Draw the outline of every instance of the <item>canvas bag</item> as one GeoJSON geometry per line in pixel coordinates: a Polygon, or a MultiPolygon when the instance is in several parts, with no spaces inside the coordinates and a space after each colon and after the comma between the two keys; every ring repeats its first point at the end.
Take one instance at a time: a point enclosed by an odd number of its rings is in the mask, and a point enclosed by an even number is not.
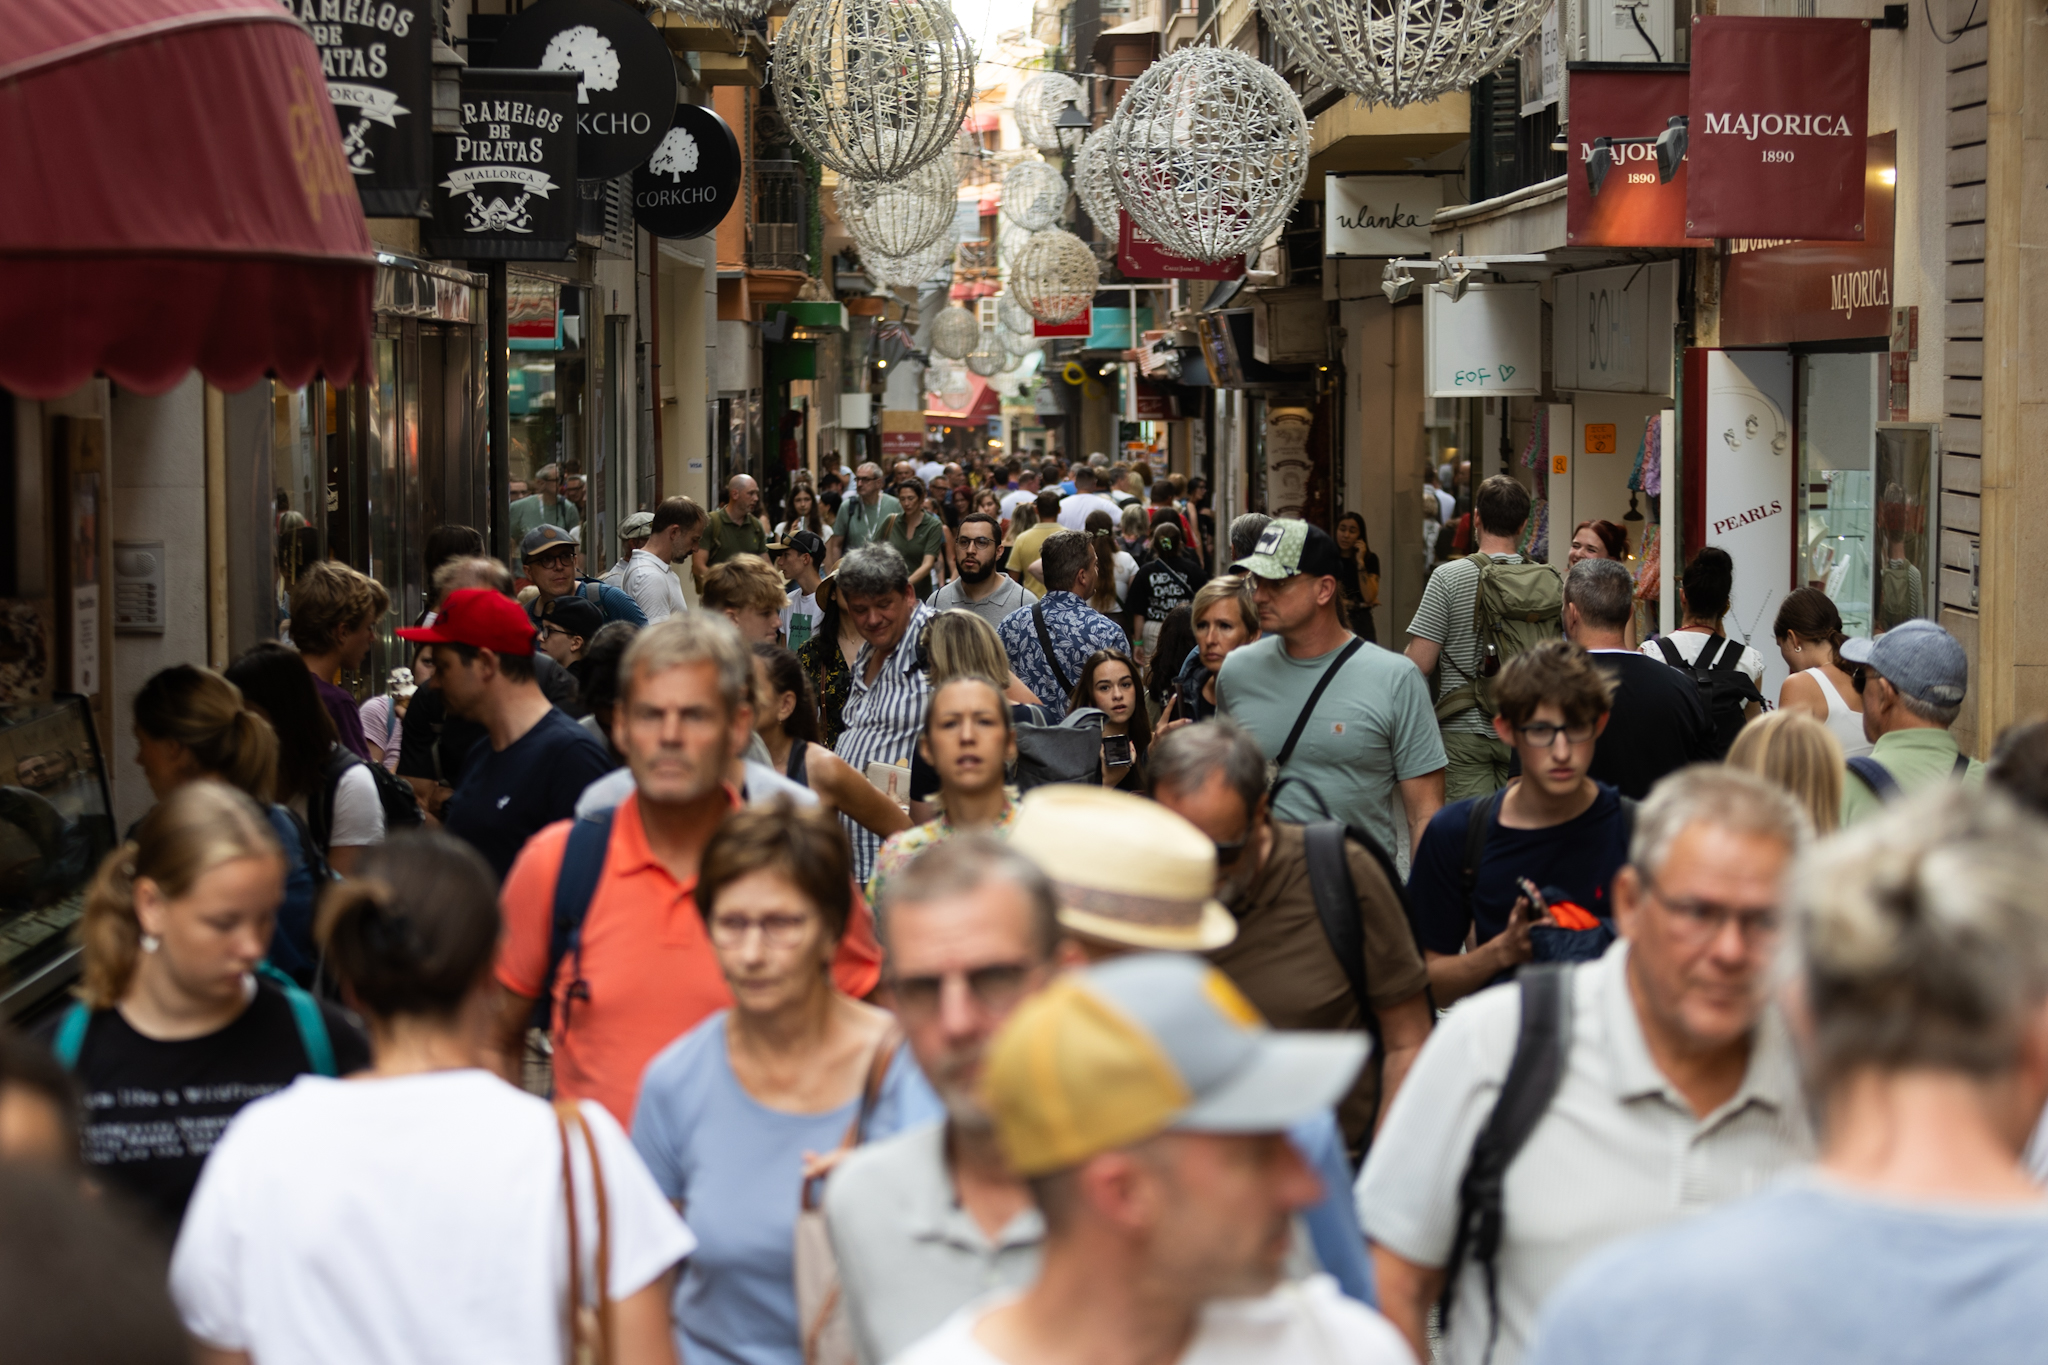
{"type": "MultiPolygon", "coordinates": [[[[837,1265],[822,1204],[824,1175],[804,1180],[794,1232],[793,1276],[804,1365],[859,1365],[844,1307],[837,1265]]],[[[884,1080],[902,1042],[901,1032],[892,1024],[872,1053],[858,1108],[837,1150],[841,1158],[860,1144],[878,1101],[884,1080]]]]}

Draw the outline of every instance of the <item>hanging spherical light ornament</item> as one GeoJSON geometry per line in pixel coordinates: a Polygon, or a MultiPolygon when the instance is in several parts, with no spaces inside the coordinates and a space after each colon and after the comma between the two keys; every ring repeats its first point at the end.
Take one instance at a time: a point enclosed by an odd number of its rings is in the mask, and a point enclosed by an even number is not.
{"type": "Polygon", "coordinates": [[[1013,223],[1005,223],[1000,230],[997,241],[998,261],[1001,268],[1006,271],[1014,269],[1016,261],[1035,233],[1013,223]]]}
{"type": "Polygon", "coordinates": [[[1492,0],[1480,5],[1461,0],[1261,0],[1260,8],[1282,42],[1321,83],[1350,91],[1369,104],[1399,106],[1433,99],[1464,88],[1503,65],[1537,29],[1552,0],[1492,0]]]}
{"type": "Polygon", "coordinates": [[[1133,83],[1112,120],[1107,158],[1110,182],[1137,230],[1172,254],[1215,262],[1255,250],[1284,222],[1299,197],[1308,169],[1311,135],[1298,98],[1275,71],[1249,55],[1227,48],[1185,47],[1159,60],[1133,83]]]}
{"type": "Polygon", "coordinates": [[[1019,88],[1013,102],[1013,115],[1020,138],[1028,146],[1047,152],[1062,150],[1055,120],[1068,101],[1079,102],[1085,97],[1080,85],[1070,77],[1056,72],[1046,72],[1029,77],[1019,88]]]}
{"type": "Polygon", "coordinates": [[[1089,135],[1079,151],[1074,164],[1074,190],[1099,239],[1112,241],[1118,238],[1120,205],[1111,182],[1108,160],[1109,126],[1105,125],[1089,135]]]}
{"type": "Polygon", "coordinates": [[[975,54],[952,11],[940,0],[797,0],[777,33],[773,51],[773,87],[779,111],[790,131],[819,163],[853,179],[895,180],[950,150],[974,97],[975,54]]]}
{"type": "Polygon", "coordinates": [[[951,166],[940,157],[901,180],[881,182],[844,180],[835,191],[835,201],[843,224],[863,251],[897,256],[913,254],[941,236],[953,223],[957,206],[951,166]]]}
{"type": "Polygon", "coordinates": [[[860,254],[865,272],[874,283],[884,288],[913,288],[948,273],[947,269],[955,244],[952,234],[949,230],[920,251],[904,256],[893,256],[861,249],[860,254]]]}
{"type": "Polygon", "coordinates": [[[1009,366],[1011,358],[998,327],[990,327],[980,330],[976,343],[965,357],[965,363],[972,373],[985,378],[996,374],[1009,366]]]}
{"type": "Polygon", "coordinates": [[[1029,333],[1021,333],[1007,327],[1001,328],[1003,344],[1013,358],[1020,360],[1025,356],[1042,349],[1045,340],[1029,333]]]}
{"type": "Polygon", "coordinates": [[[926,368],[924,386],[926,392],[940,399],[944,406],[955,411],[963,410],[968,400],[970,386],[966,369],[958,363],[944,360],[935,360],[926,368]]]}
{"type": "Polygon", "coordinates": [[[1028,231],[1035,232],[1052,226],[1063,212],[1069,191],[1066,179],[1050,164],[1040,161],[1025,161],[1011,168],[1003,177],[1001,210],[1004,219],[1028,231]]]}
{"type": "Polygon", "coordinates": [[[1038,321],[1057,324],[1072,321],[1088,309],[1100,281],[1100,271],[1093,251],[1073,234],[1055,228],[1035,233],[1012,270],[1010,285],[1020,304],[1038,321]]]}
{"type": "Polygon", "coordinates": [[[954,360],[964,360],[977,346],[982,330],[975,313],[955,303],[941,310],[932,321],[928,340],[931,350],[936,354],[954,360]]]}
{"type": "Polygon", "coordinates": [[[1006,291],[996,297],[998,322],[1009,331],[1028,335],[1032,332],[1035,320],[1016,298],[1013,292],[1006,291]]]}
{"type": "Polygon", "coordinates": [[[770,6],[767,0],[653,0],[650,9],[671,13],[717,25],[735,34],[742,34],[753,29],[766,19],[770,6]]]}

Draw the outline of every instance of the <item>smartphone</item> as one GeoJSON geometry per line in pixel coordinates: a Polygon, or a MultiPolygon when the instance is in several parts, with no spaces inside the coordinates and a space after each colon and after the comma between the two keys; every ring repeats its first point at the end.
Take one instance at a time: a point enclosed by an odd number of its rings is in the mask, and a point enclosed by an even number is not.
{"type": "Polygon", "coordinates": [[[1104,736],[1102,743],[1102,753],[1104,765],[1111,767],[1129,767],[1135,762],[1134,741],[1128,736],[1104,736]]]}
{"type": "Polygon", "coordinates": [[[1534,916],[1540,918],[1550,918],[1550,910],[1541,889],[1529,878],[1517,878],[1521,891],[1528,899],[1534,916]]]}

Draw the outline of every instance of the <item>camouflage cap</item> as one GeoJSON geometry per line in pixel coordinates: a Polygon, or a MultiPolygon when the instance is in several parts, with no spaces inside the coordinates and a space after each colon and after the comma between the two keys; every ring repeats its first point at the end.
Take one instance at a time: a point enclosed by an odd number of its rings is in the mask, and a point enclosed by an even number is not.
{"type": "Polygon", "coordinates": [[[1232,572],[1249,574],[1269,580],[1283,580],[1302,573],[1317,577],[1338,575],[1343,556],[1332,537],[1322,529],[1303,520],[1282,518],[1271,521],[1263,531],[1251,554],[1231,565],[1232,572]]]}

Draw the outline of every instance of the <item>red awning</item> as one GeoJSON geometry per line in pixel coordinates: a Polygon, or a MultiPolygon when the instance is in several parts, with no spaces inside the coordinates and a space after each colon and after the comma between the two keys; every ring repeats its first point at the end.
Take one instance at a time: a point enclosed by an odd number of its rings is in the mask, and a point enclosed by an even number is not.
{"type": "Polygon", "coordinates": [[[313,42],[274,0],[13,0],[0,37],[0,385],[32,398],[57,397],[100,372],[140,394],[166,392],[195,366],[217,387],[238,391],[270,373],[295,388],[319,373],[342,385],[368,367],[375,258],[313,42]]]}
{"type": "Polygon", "coordinates": [[[940,407],[927,408],[925,413],[928,424],[979,426],[1000,411],[1000,397],[986,378],[969,373],[969,397],[963,409],[955,411],[940,407]]]}

